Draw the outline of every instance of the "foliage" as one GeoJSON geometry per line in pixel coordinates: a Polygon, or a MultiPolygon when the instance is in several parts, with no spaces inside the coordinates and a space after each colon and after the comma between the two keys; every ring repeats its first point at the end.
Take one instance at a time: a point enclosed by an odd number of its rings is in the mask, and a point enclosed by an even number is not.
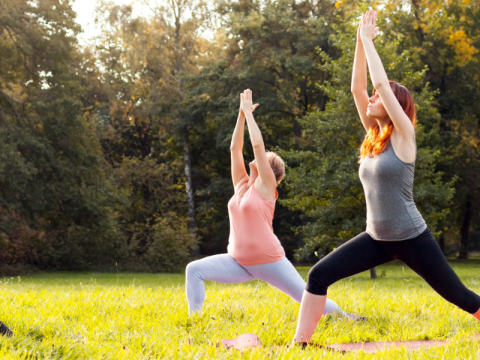
{"type": "Polygon", "coordinates": [[[117,186],[121,200],[115,208],[119,228],[123,234],[122,239],[118,244],[120,253],[118,260],[122,269],[150,271],[174,271],[186,265],[197,242],[195,238],[186,227],[186,210],[185,181],[182,172],[182,163],[177,157],[182,153],[178,144],[177,118],[174,104],[182,100],[176,77],[170,70],[176,65],[171,63],[173,57],[177,56],[167,33],[168,25],[161,21],[133,17],[131,6],[116,6],[104,4],[102,9],[104,33],[98,46],[90,51],[97,56],[96,72],[98,81],[92,91],[103,95],[98,99],[90,97],[93,118],[97,126],[98,134],[107,160],[106,169],[117,186]],[[109,70],[100,71],[101,67],[109,70]]]}
{"type": "MultiPolygon", "coordinates": [[[[238,109],[239,93],[246,88],[252,89],[255,99],[260,105],[255,115],[267,148],[273,150],[277,148],[294,149],[302,142],[299,119],[308,112],[324,107],[326,98],[323,93],[315,84],[324,80],[327,73],[315,65],[318,54],[315,48],[320,47],[336,52],[329,44],[328,37],[334,23],[339,22],[341,16],[349,17],[349,6],[337,9],[331,1],[247,1],[223,1],[218,4],[217,12],[221,17],[221,26],[213,42],[217,47],[213,63],[191,79],[189,95],[193,98],[188,109],[206,123],[201,129],[197,126],[192,127],[192,147],[194,155],[194,169],[196,174],[199,234],[204,240],[201,245],[203,252],[209,254],[225,251],[229,228],[227,203],[233,192],[230,176],[229,146],[238,109]]],[[[277,203],[274,225],[275,231],[290,257],[301,241],[291,230],[292,226],[297,226],[299,221],[298,213],[289,210],[277,203]]],[[[254,156],[247,135],[244,154],[247,162],[254,156]]],[[[280,199],[284,196],[283,187],[280,187],[280,199]]]]}
{"type": "MultiPolygon", "coordinates": [[[[332,38],[332,43],[340,49],[342,55],[334,61],[325,51],[320,53],[322,60],[321,67],[331,75],[331,81],[318,85],[329,98],[324,111],[312,112],[301,121],[308,144],[305,150],[281,151],[289,163],[287,186],[289,190],[289,198],[281,201],[284,205],[302,212],[308,220],[300,229],[305,236],[305,245],[298,253],[298,258],[302,258],[314,253],[320,257],[365,229],[365,200],[362,186],[358,177],[358,149],[365,133],[358,116],[350,89],[350,83],[355,43],[355,27],[351,26],[345,31],[339,31],[332,38]]],[[[433,100],[432,91],[424,84],[425,71],[414,71],[409,60],[410,53],[406,50],[398,54],[398,42],[385,42],[378,39],[377,47],[390,79],[395,80],[412,89],[418,112],[419,127],[417,143],[419,148],[416,169],[414,193],[416,203],[432,231],[437,231],[438,224],[448,213],[447,207],[453,195],[452,182],[443,182],[442,173],[436,171],[435,166],[439,153],[438,149],[427,146],[438,138],[438,128],[439,116],[432,104],[433,100]]]]}
{"type": "Polygon", "coordinates": [[[470,228],[478,230],[479,219],[478,205],[480,201],[479,181],[480,167],[480,157],[478,144],[480,107],[479,98],[480,84],[478,74],[480,70],[480,32],[479,28],[480,8],[478,2],[472,1],[456,0],[444,2],[427,0],[411,1],[411,11],[399,11],[398,7],[402,1],[385,1],[385,20],[381,25],[384,30],[386,40],[398,39],[402,48],[409,49],[418,68],[428,66],[427,80],[434,89],[438,89],[436,96],[436,107],[441,115],[440,124],[440,140],[443,144],[437,167],[445,173],[447,178],[459,177],[455,185],[455,196],[451,208],[451,214],[443,225],[443,229],[448,237],[461,238],[461,247],[460,256],[464,258],[468,256],[468,241],[470,228]]]}
{"type": "Polygon", "coordinates": [[[27,263],[43,268],[61,268],[78,269],[97,265],[110,259],[113,253],[115,232],[111,211],[108,202],[113,190],[103,171],[101,150],[91,124],[86,121],[80,96],[83,90],[80,65],[81,58],[76,50],[76,39],[79,29],[74,20],[75,15],[68,4],[47,0],[35,2],[23,1],[2,1],[0,44],[2,55],[0,70],[0,101],[2,126],[0,130],[0,211],[1,215],[0,228],[2,252],[1,259],[5,264],[27,263]]]}
{"type": "MultiPolygon", "coordinates": [[[[102,35],[83,48],[76,42],[80,32],[70,1],[46,0],[5,0],[0,3],[0,203],[0,260],[7,266],[67,269],[108,268],[117,263],[121,269],[172,271],[190,260],[189,253],[209,255],[225,251],[229,230],[227,203],[232,193],[228,149],[238,106],[238,94],[246,88],[252,89],[260,106],[255,114],[268,148],[281,151],[288,159],[287,181],[281,185],[273,226],[289,257],[307,241],[303,254],[325,252],[364,228],[364,198],[356,171],[356,153],[363,134],[349,92],[355,23],[364,9],[378,7],[383,57],[390,75],[414,89],[420,120],[418,132],[419,156],[416,172],[415,197],[423,215],[442,241],[461,242],[461,257],[468,256],[469,238],[479,234],[478,204],[480,200],[479,114],[480,14],[478,2],[462,0],[406,0],[354,1],[306,0],[301,2],[260,0],[224,0],[211,4],[201,0],[149,2],[150,15],[135,16],[131,5],[119,6],[102,0],[95,14],[102,35]]],[[[247,138],[244,156],[247,162],[254,156],[247,138]]]]}
{"type": "Polygon", "coordinates": [[[119,260],[121,269],[155,272],[166,271],[177,271],[185,267],[191,258],[191,253],[196,244],[196,239],[188,232],[185,219],[178,215],[178,204],[183,202],[173,178],[174,171],[165,164],[158,164],[156,160],[152,158],[141,160],[134,158],[124,158],[120,167],[116,171],[116,179],[126,195],[125,203],[117,209],[117,219],[124,234],[123,240],[119,245],[120,256],[119,260]]]}

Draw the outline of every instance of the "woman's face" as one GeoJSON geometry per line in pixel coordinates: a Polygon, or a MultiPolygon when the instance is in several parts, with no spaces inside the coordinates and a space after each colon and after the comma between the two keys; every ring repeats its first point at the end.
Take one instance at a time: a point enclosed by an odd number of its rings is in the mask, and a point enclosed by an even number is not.
{"type": "Polygon", "coordinates": [[[370,117],[381,121],[386,119],[388,118],[388,114],[385,109],[380,97],[377,92],[369,98],[366,115],[370,117]]]}

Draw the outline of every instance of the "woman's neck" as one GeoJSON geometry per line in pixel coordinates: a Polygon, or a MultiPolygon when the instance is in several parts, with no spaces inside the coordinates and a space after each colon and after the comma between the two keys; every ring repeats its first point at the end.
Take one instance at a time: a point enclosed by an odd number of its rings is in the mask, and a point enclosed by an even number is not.
{"type": "Polygon", "coordinates": [[[385,128],[384,127],[388,126],[391,122],[390,118],[386,117],[388,118],[382,119],[376,119],[377,122],[379,126],[380,131],[381,131],[385,128]]]}

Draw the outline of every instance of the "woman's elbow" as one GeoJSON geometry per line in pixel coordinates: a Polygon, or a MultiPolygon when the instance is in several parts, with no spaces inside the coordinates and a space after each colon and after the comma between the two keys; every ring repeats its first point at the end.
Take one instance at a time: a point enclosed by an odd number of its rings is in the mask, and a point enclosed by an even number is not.
{"type": "Polygon", "coordinates": [[[252,147],[255,149],[258,149],[264,146],[263,142],[254,142],[256,143],[252,143],[252,147]]]}
{"type": "Polygon", "coordinates": [[[381,80],[373,83],[374,88],[378,91],[387,87],[389,87],[389,80],[387,79],[385,80],[381,80]]]}
{"type": "Polygon", "coordinates": [[[352,83],[351,86],[350,91],[351,89],[351,93],[356,94],[358,94],[367,91],[367,88],[364,86],[360,86],[362,85],[352,83]]]}
{"type": "Polygon", "coordinates": [[[352,86],[350,90],[351,90],[351,93],[355,95],[356,94],[358,94],[364,90],[362,89],[360,89],[352,86]]]}

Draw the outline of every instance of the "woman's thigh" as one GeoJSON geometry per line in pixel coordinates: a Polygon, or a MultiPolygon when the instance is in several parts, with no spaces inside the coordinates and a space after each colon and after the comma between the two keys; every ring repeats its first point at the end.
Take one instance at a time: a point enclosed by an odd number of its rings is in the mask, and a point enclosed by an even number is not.
{"type": "Polygon", "coordinates": [[[297,302],[301,302],[302,296],[306,286],[305,282],[293,265],[286,257],[280,261],[272,263],[252,266],[245,266],[245,269],[256,278],[264,281],[290,296],[297,302]]]}
{"type": "Polygon", "coordinates": [[[187,267],[187,278],[190,276],[194,276],[201,280],[207,280],[222,283],[240,283],[254,280],[254,277],[245,268],[240,265],[228,254],[222,254],[211,256],[189,263],[187,267]]]}
{"type": "Polygon", "coordinates": [[[320,260],[317,264],[313,266],[309,273],[307,285],[307,291],[315,295],[326,295],[328,286],[342,279],[365,271],[377,266],[393,260],[391,256],[385,253],[371,236],[364,232],[351,239],[320,260]]]}

